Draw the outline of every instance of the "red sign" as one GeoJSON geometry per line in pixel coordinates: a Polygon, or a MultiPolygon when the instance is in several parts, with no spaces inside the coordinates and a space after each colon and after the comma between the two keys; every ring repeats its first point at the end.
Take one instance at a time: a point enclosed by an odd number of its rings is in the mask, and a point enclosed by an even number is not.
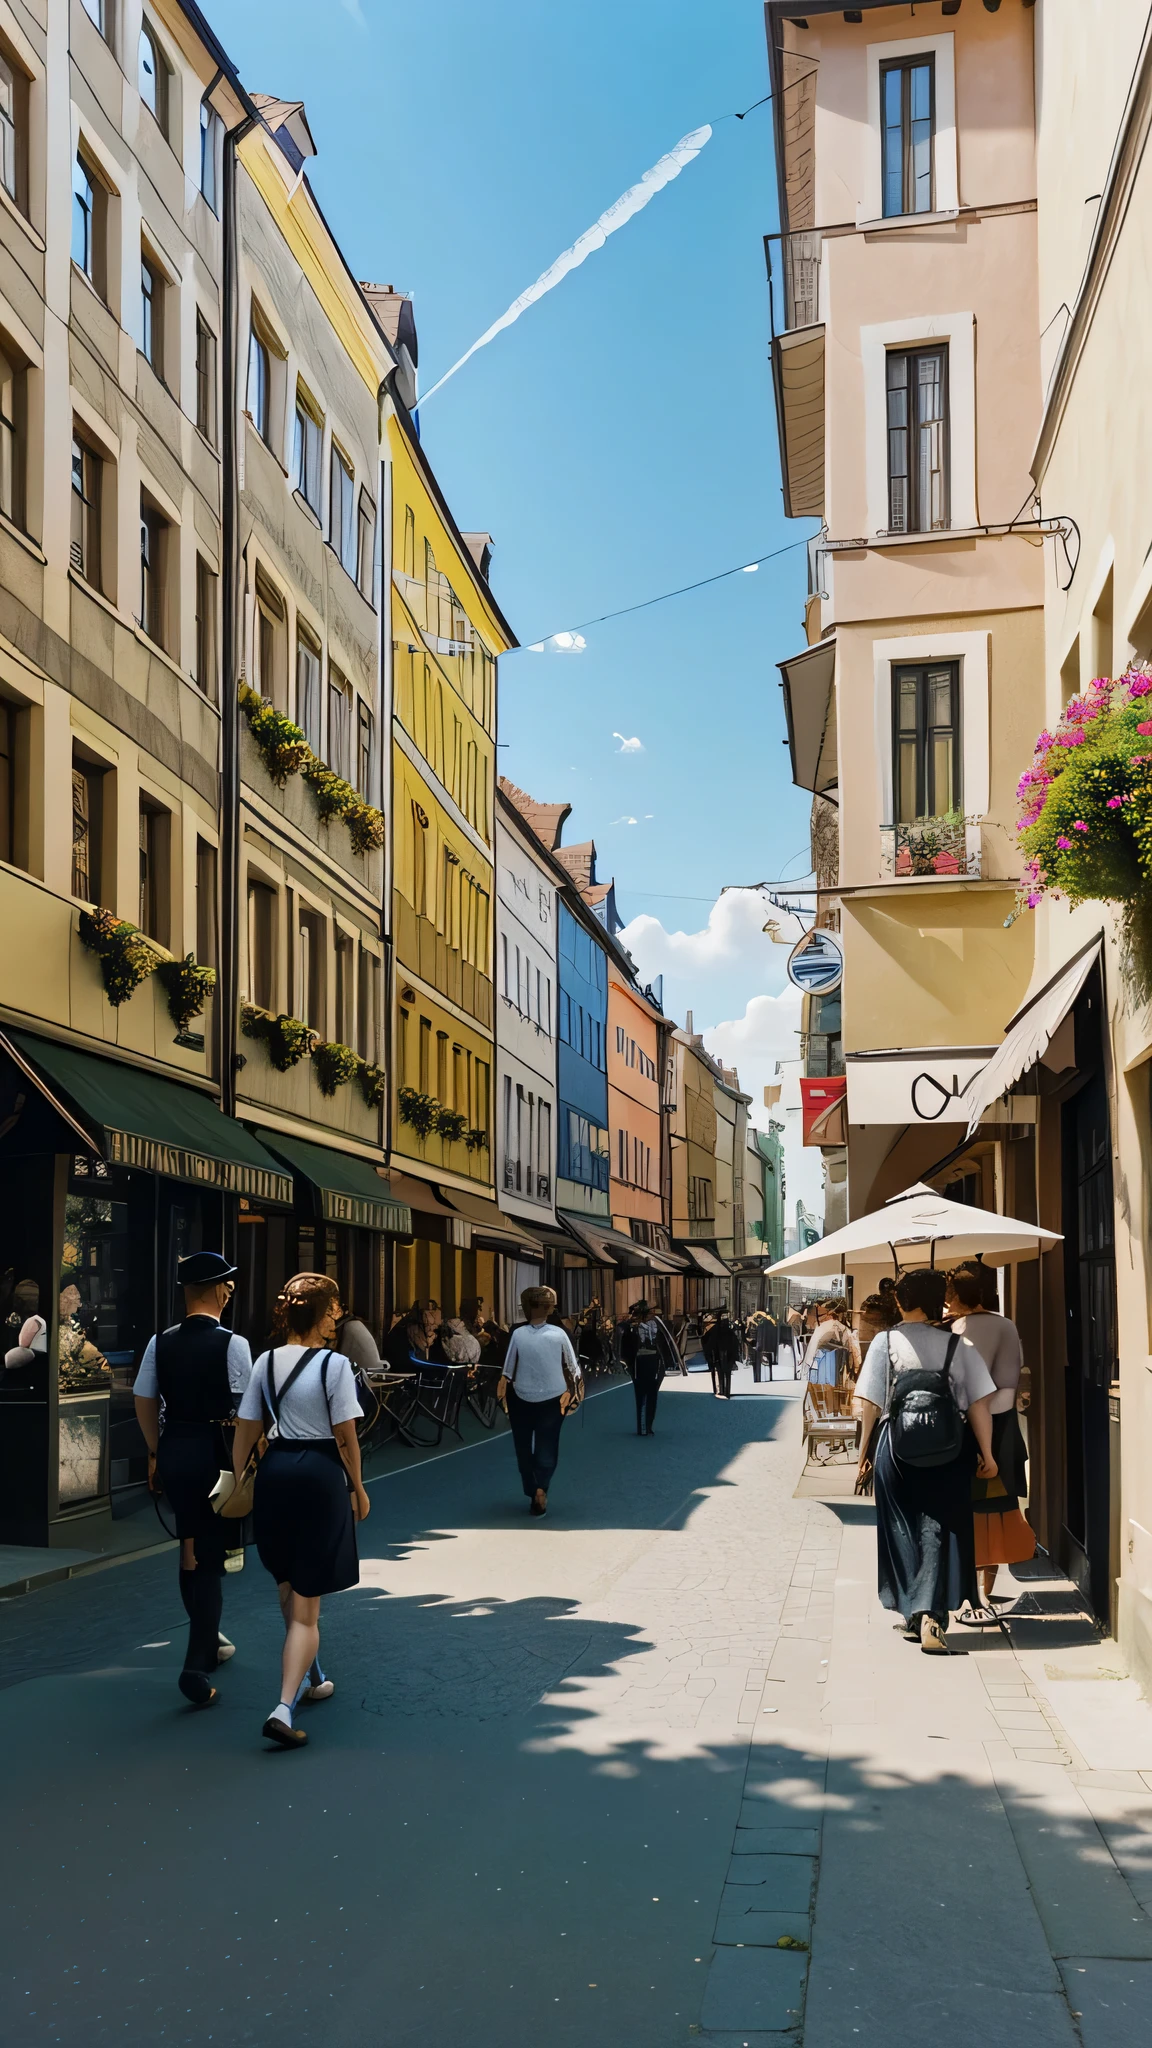
{"type": "Polygon", "coordinates": [[[846,1076],[822,1077],[800,1077],[804,1146],[814,1146],[838,1144],[846,1142],[846,1076]]]}

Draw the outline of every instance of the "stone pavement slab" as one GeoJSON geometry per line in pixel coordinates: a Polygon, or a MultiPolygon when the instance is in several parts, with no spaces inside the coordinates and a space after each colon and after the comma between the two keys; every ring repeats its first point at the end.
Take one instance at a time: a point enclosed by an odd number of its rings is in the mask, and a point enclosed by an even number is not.
{"type": "Polygon", "coordinates": [[[1082,1962],[1072,1957],[1060,1965],[1068,1997],[1085,2048],[1146,2048],[1152,2029],[1152,1965],[1090,1959],[1082,1962]]]}
{"type": "Polygon", "coordinates": [[[801,2019],[807,1958],[794,1952],[753,1948],[725,1948],[718,1951],[709,1974],[700,2021],[705,2030],[757,2030],[769,2033],[782,2033],[794,2030],[801,2019]]]}

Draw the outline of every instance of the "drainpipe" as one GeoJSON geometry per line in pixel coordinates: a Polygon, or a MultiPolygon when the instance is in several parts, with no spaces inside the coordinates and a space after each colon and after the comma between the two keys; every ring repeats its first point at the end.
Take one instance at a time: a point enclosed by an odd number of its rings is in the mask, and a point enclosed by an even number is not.
{"type": "Polygon", "coordinates": [[[252,114],[224,133],[223,160],[222,536],[221,815],[221,890],[220,967],[215,1026],[222,1111],[235,1116],[237,1059],[239,871],[239,709],[237,691],[242,620],[239,538],[239,486],[237,452],[237,318],[239,283],[237,216],[237,145],[258,123],[252,114]]]}

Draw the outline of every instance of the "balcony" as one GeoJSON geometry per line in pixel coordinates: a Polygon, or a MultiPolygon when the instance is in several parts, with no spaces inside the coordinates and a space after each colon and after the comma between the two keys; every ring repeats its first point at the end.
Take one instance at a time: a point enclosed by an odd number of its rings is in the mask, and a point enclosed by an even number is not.
{"type": "Polygon", "coordinates": [[[821,232],[809,229],[766,239],[772,331],[772,366],[786,516],[824,516],[825,420],[825,331],[820,319],[821,232]]]}
{"type": "Polygon", "coordinates": [[[898,823],[881,827],[881,858],[884,874],[899,879],[928,878],[952,879],[959,878],[978,879],[981,873],[980,826],[955,813],[912,823],[898,823]]]}

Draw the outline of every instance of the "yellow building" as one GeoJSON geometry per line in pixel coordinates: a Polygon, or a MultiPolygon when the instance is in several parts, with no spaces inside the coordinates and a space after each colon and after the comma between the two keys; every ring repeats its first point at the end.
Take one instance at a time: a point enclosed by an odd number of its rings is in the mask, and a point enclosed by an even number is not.
{"type": "Polygon", "coordinates": [[[410,415],[399,396],[390,405],[387,426],[391,478],[392,684],[390,903],[394,954],[390,1157],[394,1191],[412,1202],[415,1238],[396,1253],[396,1302],[430,1294],[453,1312],[461,1293],[493,1294],[492,1253],[507,1246],[508,1227],[494,1201],[492,1134],[494,1054],[493,999],[496,661],[516,641],[487,584],[490,537],[459,532],[421,447],[410,415]]]}

